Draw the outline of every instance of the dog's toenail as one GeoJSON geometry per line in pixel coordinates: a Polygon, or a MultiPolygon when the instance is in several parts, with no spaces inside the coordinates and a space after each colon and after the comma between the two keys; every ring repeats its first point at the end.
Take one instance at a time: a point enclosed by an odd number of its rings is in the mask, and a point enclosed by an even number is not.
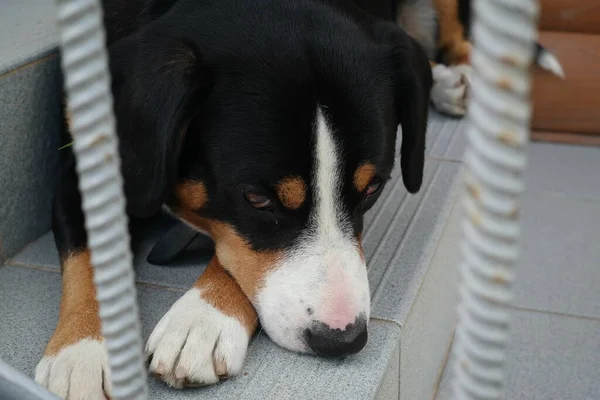
{"type": "Polygon", "coordinates": [[[175,374],[177,379],[182,379],[186,378],[187,374],[187,371],[182,367],[178,367],[175,374]]]}
{"type": "Polygon", "coordinates": [[[155,370],[155,373],[159,375],[164,375],[165,371],[165,367],[163,362],[161,361],[159,361],[157,366],[155,370]]]}

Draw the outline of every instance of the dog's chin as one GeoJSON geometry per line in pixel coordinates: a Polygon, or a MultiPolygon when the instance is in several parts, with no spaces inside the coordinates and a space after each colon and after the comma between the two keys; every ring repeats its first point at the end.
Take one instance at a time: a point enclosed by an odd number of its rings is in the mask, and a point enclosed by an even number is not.
{"type": "MultiPolygon", "coordinates": [[[[278,339],[272,339],[277,345],[287,350],[298,353],[307,354],[316,354],[310,348],[307,344],[304,338],[298,335],[296,336],[292,336],[283,338],[279,337],[278,339]]],[[[271,335],[268,336],[271,338],[271,335]]]]}
{"type": "Polygon", "coordinates": [[[283,348],[292,352],[314,354],[308,345],[304,333],[305,330],[308,325],[308,320],[305,328],[302,323],[293,324],[289,324],[289,318],[281,316],[280,318],[276,319],[265,318],[261,317],[260,322],[262,329],[274,343],[283,348]]]}

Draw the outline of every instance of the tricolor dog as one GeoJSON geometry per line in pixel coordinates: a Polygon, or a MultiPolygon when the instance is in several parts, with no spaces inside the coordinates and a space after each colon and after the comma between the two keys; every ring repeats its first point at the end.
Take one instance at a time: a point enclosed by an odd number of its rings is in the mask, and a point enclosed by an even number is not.
{"type": "MultiPolygon", "coordinates": [[[[363,216],[376,202],[394,167],[396,135],[401,126],[401,173],[408,192],[417,193],[422,185],[427,118],[432,86],[439,102],[460,114],[464,109],[465,78],[454,68],[441,80],[434,81],[423,34],[437,29],[418,19],[430,7],[420,8],[414,0],[401,5],[372,0],[216,0],[128,1],[104,0],[105,20],[128,214],[133,222],[144,220],[165,208],[189,225],[213,237],[216,254],[191,289],[176,302],[155,327],[146,345],[151,371],[173,387],[210,384],[241,372],[248,344],[259,322],[274,342],[288,350],[337,357],[358,353],[367,343],[370,306],[367,272],[361,245],[363,216]]],[[[62,174],[54,202],[53,229],[62,267],[63,288],[58,325],[36,370],[36,380],[64,399],[103,399],[110,391],[106,348],[102,336],[73,156],[68,149],[62,151],[62,174]]],[[[468,59],[468,48],[454,10],[440,8],[440,42],[453,62],[468,59]]],[[[439,6],[457,3],[437,1],[439,6]]]]}

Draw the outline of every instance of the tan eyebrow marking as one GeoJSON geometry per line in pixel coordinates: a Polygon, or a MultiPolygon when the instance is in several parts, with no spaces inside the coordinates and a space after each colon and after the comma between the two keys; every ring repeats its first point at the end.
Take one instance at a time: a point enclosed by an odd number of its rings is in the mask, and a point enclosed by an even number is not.
{"type": "Polygon", "coordinates": [[[303,179],[299,177],[289,177],[282,180],[276,187],[276,192],[280,200],[285,207],[292,210],[295,210],[301,207],[306,198],[306,185],[303,179]]]}
{"type": "Polygon", "coordinates": [[[372,180],[376,172],[376,168],[373,164],[369,163],[365,163],[360,166],[356,169],[354,176],[354,184],[356,188],[359,192],[363,192],[372,180]]]}
{"type": "Polygon", "coordinates": [[[175,189],[175,193],[177,200],[184,204],[188,209],[197,210],[205,206],[208,200],[208,196],[205,184],[201,181],[197,180],[187,180],[177,185],[175,189]]]}

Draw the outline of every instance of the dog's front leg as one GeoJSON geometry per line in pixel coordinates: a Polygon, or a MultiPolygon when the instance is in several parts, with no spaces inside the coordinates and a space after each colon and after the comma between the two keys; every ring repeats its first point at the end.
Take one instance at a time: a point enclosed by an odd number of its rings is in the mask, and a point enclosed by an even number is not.
{"type": "Polygon", "coordinates": [[[58,323],[54,333],[46,348],[42,359],[37,366],[35,380],[63,399],[94,399],[103,400],[110,391],[110,381],[107,352],[102,336],[93,280],[93,271],[88,250],[70,253],[62,262],[63,278],[63,289],[58,323]]]}
{"type": "Polygon", "coordinates": [[[438,111],[451,116],[461,117],[466,113],[470,87],[471,68],[469,63],[471,52],[471,43],[465,38],[464,29],[458,15],[458,0],[435,0],[434,4],[439,22],[439,32],[438,49],[443,51],[445,65],[432,63],[432,68],[434,83],[431,94],[431,101],[438,111]]]}
{"type": "Polygon", "coordinates": [[[178,388],[189,386],[212,384],[224,378],[236,375],[241,372],[250,339],[257,327],[258,319],[256,311],[237,283],[222,267],[216,257],[214,257],[191,289],[180,298],[163,317],[155,328],[148,341],[146,351],[151,357],[150,371],[159,376],[169,385],[178,388]]]}
{"type": "Polygon", "coordinates": [[[439,25],[439,31],[438,48],[444,51],[445,63],[449,65],[468,64],[470,59],[471,45],[469,41],[465,38],[463,25],[459,19],[458,10],[458,0],[434,0],[434,5],[438,17],[439,25]]]}

